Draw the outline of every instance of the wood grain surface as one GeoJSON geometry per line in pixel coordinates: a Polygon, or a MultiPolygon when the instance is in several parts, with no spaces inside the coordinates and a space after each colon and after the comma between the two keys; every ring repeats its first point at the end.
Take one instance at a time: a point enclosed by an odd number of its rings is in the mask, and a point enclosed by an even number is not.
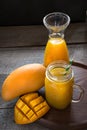
{"type": "MultiPolygon", "coordinates": [[[[41,26],[37,25],[39,26],[14,26],[0,27],[0,47],[12,47],[29,46],[39,46],[46,45],[46,43],[48,39],[48,33],[47,29],[43,26],[41,26]]],[[[72,25],[71,23],[65,31],[65,38],[67,43],[69,44],[72,43],[70,44],[82,43],[86,43],[87,41],[87,23],[73,23],[72,25]]]]}

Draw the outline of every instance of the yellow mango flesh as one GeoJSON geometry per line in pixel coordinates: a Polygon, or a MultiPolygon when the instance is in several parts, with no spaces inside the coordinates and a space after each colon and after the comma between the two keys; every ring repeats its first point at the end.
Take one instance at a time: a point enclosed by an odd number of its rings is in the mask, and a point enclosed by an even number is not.
{"type": "Polygon", "coordinates": [[[28,94],[23,95],[25,96],[20,97],[15,106],[14,111],[14,119],[17,124],[26,124],[31,123],[35,121],[40,118],[48,112],[50,108],[46,101],[45,100],[42,96],[38,95],[38,93],[30,93],[28,94]]]}

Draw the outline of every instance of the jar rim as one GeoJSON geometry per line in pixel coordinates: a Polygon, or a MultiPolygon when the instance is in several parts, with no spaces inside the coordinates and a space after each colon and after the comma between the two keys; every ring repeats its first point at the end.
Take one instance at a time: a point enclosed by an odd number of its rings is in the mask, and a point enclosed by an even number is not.
{"type": "Polygon", "coordinates": [[[58,60],[60,61],[55,61],[51,63],[47,66],[46,73],[46,77],[53,81],[59,82],[63,81],[61,82],[64,82],[72,78],[73,76],[73,72],[71,66],[67,72],[66,69],[69,64],[66,62],[62,60],[58,60]],[[52,70],[56,68],[57,70],[57,68],[61,68],[65,69],[63,73],[62,72],[60,77],[60,75],[58,76],[57,74],[57,76],[52,73],[52,70]]]}

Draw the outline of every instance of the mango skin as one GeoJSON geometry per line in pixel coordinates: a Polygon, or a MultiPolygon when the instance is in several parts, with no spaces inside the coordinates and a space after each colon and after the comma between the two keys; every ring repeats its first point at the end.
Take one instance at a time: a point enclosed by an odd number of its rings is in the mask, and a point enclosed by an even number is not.
{"type": "Polygon", "coordinates": [[[40,89],[40,88],[44,86],[45,75],[45,71],[46,69],[43,65],[38,63],[33,63],[35,64],[27,64],[17,68],[9,74],[3,83],[1,93],[3,100],[8,101],[9,101],[17,97],[27,93],[36,91],[40,89]]]}

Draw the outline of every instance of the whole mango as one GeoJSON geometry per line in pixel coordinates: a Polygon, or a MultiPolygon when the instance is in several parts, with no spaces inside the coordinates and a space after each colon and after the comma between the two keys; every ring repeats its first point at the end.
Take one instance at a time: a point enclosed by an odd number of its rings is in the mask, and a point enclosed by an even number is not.
{"type": "Polygon", "coordinates": [[[7,77],[3,83],[1,92],[2,96],[2,98],[6,101],[12,100],[13,99],[17,97],[26,93],[33,92],[39,90],[42,86],[43,88],[45,76],[45,71],[46,69],[42,64],[36,63],[32,64],[27,64],[17,68],[10,73],[7,77]]]}

